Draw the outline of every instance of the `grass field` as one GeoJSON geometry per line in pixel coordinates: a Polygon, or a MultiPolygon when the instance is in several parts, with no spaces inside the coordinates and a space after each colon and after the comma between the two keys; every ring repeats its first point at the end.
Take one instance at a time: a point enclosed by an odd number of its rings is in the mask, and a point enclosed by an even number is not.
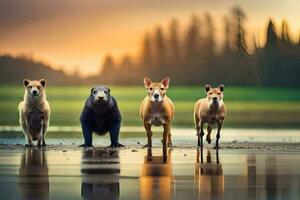
{"type": "MultiPolygon", "coordinates": [[[[274,128],[300,128],[300,94],[299,89],[283,88],[266,88],[244,87],[231,87],[229,86],[225,88],[224,98],[228,111],[228,115],[225,122],[225,127],[274,128]]],[[[47,98],[50,103],[52,113],[51,116],[51,125],[60,126],[74,126],[79,125],[79,116],[85,100],[89,94],[91,88],[82,86],[78,87],[50,87],[47,88],[47,98]]],[[[175,102],[176,111],[173,126],[178,127],[193,127],[193,106],[195,101],[200,98],[205,96],[204,89],[199,87],[171,87],[168,91],[168,96],[175,102]]],[[[123,118],[123,125],[128,126],[141,126],[141,123],[138,112],[140,103],[146,94],[144,87],[129,87],[111,86],[112,95],[117,99],[123,118]]],[[[23,86],[0,86],[0,125],[18,125],[18,113],[17,108],[18,102],[22,100],[24,91],[23,86]]]]}

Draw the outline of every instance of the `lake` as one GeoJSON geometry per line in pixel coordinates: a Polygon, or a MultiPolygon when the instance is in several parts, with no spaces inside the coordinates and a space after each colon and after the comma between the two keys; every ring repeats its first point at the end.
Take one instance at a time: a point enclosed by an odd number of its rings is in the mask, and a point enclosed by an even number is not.
{"type": "Polygon", "coordinates": [[[300,152],[266,151],[248,151],[220,150],[218,155],[215,150],[204,148],[201,160],[201,151],[195,149],[178,148],[168,152],[167,161],[163,161],[160,148],[153,148],[151,153],[145,149],[124,149],[116,150],[100,148],[85,150],[52,150],[41,148],[28,148],[20,150],[0,150],[0,199],[7,199],[126,199],[227,199],[283,199],[288,200],[297,199],[300,194],[300,152]]]}

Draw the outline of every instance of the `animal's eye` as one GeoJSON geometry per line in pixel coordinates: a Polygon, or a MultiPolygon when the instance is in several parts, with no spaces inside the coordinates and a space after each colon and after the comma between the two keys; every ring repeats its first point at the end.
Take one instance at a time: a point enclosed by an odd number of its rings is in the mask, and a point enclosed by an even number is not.
{"type": "Polygon", "coordinates": [[[97,91],[93,91],[93,94],[96,95],[97,93],[97,91]]]}
{"type": "Polygon", "coordinates": [[[218,93],[218,95],[221,95],[221,93],[218,93]]]}
{"type": "Polygon", "coordinates": [[[29,89],[32,89],[32,86],[29,86],[29,89]]]}
{"type": "Polygon", "coordinates": [[[161,88],[162,92],[164,89],[165,88],[161,88]]]}
{"type": "Polygon", "coordinates": [[[153,88],[152,87],[149,88],[152,92],[153,88]]]}
{"type": "Polygon", "coordinates": [[[107,94],[108,94],[108,91],[105,90],[104,93],[107,94]]]}
{"type": "Polygon", "coordinates": [[[212,93],[209,93],[209,95],[212,95],[212,93]]]}
{"type": "Polygon", "coordinates": [[[38,86],[37,89],[40,90],[40,86],[38,86]]]}

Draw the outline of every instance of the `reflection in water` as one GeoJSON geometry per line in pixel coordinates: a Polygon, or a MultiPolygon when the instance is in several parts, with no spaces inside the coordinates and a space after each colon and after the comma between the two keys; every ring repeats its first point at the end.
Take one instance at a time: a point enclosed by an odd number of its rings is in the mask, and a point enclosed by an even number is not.
{"type": "Polygon", "coordinates": [[[277,174],[277,167],[276,159],[274,155],[272,155],[266,158],[266,163],[265,167],[266,173],[265,183],[266,187],[266,193],[267,199],[277,199],[276,197],[278,196],[277,193],[278,188],[277,183],[278,179],[277,181],[278,176],[274,176],[277,174]]]}
{"type": "Polygon", "coordinates": [[[247,189],[248,199],[256,199],[257,191],[257,169],[256,156],[255,154],[251,154],[247,156],[247,189]]]}
{"type": "Polygon", "coordinates": [[[201,148],[201,151],[197,150],[197,154],[195,168],[195,179],[199,192],[199,198],[204,199],[223,199],[224,193],[224,177],[221,163],[219,163],[219,155],[217,150],[216,153],[216,161],[214,162],[212,161],[211,154],[209,150],[207,152],[206,163],[203,159],[203,151],[201,148]],[[199,161],[199,156],[201,160],[201,162],[199,162],[199,161]]]}
{"type": "Polygon", "coordinates": [[[84,150],[81,165],[82,178],[81,195],[83,199],[119,199],[120,191],[119,186],[120,164],[118,151],[114,150],[100,149],[96,150],[84,150]]]}
{"type": "Polygon", "coordinates": [[[140,196],[142,200],[153,199],[157,200],[164,199],[171,199],[172,183],[172,170],[171,155],[171,151],[169,151],[167,157],[165,155],[159,156],[152,156],[152,149],[148,148],[147,154],[144,158],[144,163],[142,166],[142,173],[140,179],[140,196]]]}
{"type": "Polygon", "coordinates": [[[49,199],[49,185],[48,170],[48,166],[46,156],[46,154],[42,148],[28,148],[24,150],[22,155],[20,167],[19,172],[19,184],[21,191],[23,199],[49,199]]]}

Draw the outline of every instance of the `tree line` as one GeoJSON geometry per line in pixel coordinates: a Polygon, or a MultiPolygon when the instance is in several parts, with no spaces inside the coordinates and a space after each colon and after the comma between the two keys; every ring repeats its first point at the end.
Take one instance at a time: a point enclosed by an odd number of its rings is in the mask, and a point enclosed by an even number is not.
{"type": "Polygon", "coordinates": [[[140,84],[142,76],[148,76],[155,80],[159,80],[165,76],[171,77],[173,83],[180,85],[191,85],[208,83],[215,84],[221,83],[236,85],[255,85],[278,86],[300,86],[300,79],[296,76],[300,74],[300,39],[296,42],[291,39],[288,23],[284,20],[281,25],[281,31],[277,32],[273,21],[269,18],[266,34],[266,43],[261,47],[257,41],[253,41],[254,45],[251,52],[248,46],[247,35],[245,24],[247,18],[245,12],[238,6],[231,9],[230,15],[224,17],[223,22],[224,26],[223,35],[224,40],[221,48],[216,44],[215,25],[214,20],[210,14],[206,13],[201,17],[193,15],[186,30],[182,32],[182,28],[178,19],[172,19],[165,32],[161,26],[157,26],[152,32],[147,31],[144,35],[138,59],[134,58],[129,55],[124,55],[120,62],[116,63],[112,55],[108,55],[105,57],[98,75],[92,78],[92,80],[101,80],[101,82],[113,84],[140,84]]]}

